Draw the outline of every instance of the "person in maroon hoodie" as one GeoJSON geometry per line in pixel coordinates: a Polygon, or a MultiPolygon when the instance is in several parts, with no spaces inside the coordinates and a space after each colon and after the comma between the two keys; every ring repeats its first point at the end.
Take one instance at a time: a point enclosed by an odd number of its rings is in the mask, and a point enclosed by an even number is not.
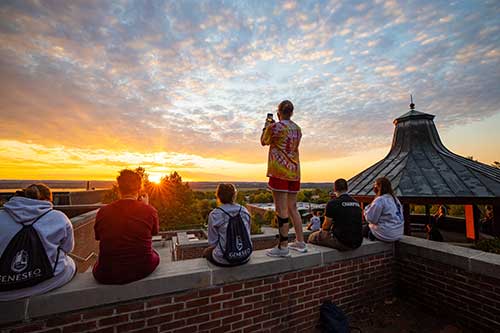
{"type": "Polygon", "coordinates": [[[96,240],[100,241],[99,246],[99,255],[96,263],[93,268],[93,275],[98,282],[105,284],[124,284],[144,278],[153,272],[161,261],[158,254],[152,247],[152,236],[158,234],[159,228],[159,220],[157,210],[149,204],[148,196],[139,196],[142,186],[142,179],[140,175],[132,170],[123,169],[117,178],[118,185],[121,198],[102,208],[98,211],[94,228],[96,240]]]}

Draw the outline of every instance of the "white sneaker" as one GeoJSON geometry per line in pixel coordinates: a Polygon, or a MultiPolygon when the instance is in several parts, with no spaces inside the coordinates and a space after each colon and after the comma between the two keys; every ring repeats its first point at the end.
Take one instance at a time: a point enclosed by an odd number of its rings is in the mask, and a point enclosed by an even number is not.
{"type": "Polygon", "coordinates": [[[290,243],[289,242],[288,247],[293,250],[297,251],[301,253],[306,253],[307,251],[307,246],[305,242],[300,242],[294,241],[296,242],[290,243]]]}
{"type": "Polygon", "coordinates": [[[276,247],[274,247],[266,251],[266,255],[270,256],[271,257],[290,257],[290,255],[288,247],[284,247],[280,248],[276,247]]]}

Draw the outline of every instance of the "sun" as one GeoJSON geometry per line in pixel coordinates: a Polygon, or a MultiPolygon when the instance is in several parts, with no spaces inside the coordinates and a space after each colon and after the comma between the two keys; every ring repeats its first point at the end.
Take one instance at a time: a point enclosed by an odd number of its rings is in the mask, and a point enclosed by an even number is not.
{"type": "Polygon", "coordinates": [[[154,183],[159,184],[161,182],[162,174],[158,173],[150,173],[148,176],[149,181],[153,182],[154,183]]]}

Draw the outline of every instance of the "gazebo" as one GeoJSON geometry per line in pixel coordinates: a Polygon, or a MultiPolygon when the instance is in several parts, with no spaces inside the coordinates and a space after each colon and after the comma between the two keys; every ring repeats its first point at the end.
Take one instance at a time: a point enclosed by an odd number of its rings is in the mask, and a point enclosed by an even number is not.
{"type": "Polygon", "coordinates": [[[395,128],[391,149],[385,158],[353,177],[349,181],[349,191],[356,199],[364,204],[371,202],[374,198],[372,186],[376,178],[384,176],[389,178],[397,196],[403,204],[405,216],[405,234],[410,234],[410,204],[425,205],[426,209],[426,215],[429,216],[429,207],[433,204],[452,204],[465,205],[466,237],[477,241],[480,215],[479,204],[492,205],[496,228],[500,228],[500,170],[491,166],[459,156],[446,148],[441,141],[433,120],[435,116],[415,110],[415,106],[412,100],[409,111],[393,121],[395,128]]]}

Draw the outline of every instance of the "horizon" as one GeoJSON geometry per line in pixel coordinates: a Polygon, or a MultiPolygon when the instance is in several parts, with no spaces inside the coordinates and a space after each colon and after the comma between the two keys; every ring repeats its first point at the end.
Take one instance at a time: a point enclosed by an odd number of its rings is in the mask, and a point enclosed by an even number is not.
{"type": "Polygon", "coordinates": [[[94,180],[113,181],[120,169],[144,167],[153,182],[176,170],[186,182],[266,182],[267,147],[260,147],[259,137],[267,113],[275,111],[280,100],[289,99],[295,104],[294,120],[301,126],[303,134],[300,150],[303,182],[326,183],[338,178],[348,179],[385,157],[390,150],[395,118],[407,112],[412,93],[418,111],[436,115],[435,124],[445,146],[453,152],[489,165],[500,160],[500,22],[500,2],[373,1],[273,1],[260,3],[235,0],[231,1],[160,1],[153,3],[87,2],[58,4],[36,1],[18,1],[0,5],[0,177],[13,180],[94,180]]]}

